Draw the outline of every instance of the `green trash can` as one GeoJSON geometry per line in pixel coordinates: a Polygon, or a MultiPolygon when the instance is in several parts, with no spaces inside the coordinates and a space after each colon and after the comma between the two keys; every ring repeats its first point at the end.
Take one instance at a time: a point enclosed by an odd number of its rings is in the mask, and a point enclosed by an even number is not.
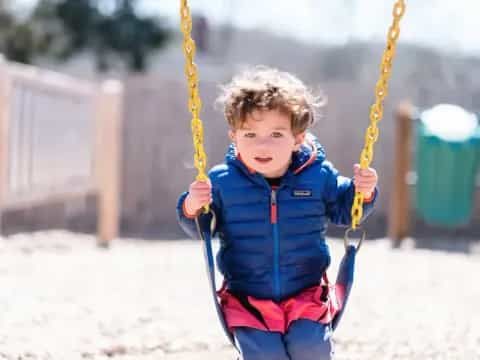
{"type": "Polygon", "coordinates": [[[480,162],[480,128],[477,116],[455,105],[441,104],[421,113],[416,130],[416,168],[417,174],[416,203],[417,211],[427,223],[449,227],[454,227],[468,223],[473,208],[477,174],[480,162]]]}

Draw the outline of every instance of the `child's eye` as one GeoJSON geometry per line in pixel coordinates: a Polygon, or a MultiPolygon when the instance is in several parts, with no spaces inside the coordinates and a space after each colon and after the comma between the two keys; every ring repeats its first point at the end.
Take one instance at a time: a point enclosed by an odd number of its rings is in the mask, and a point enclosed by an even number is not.
{"type": "Polygon", "coordinates": [[[248,132],[250,133],[246,133],[245,132],[244,137],[249,138],[253,138],[255,137],[255,133],[248,132]]]}
{"type": "Polygon", "coordinates": [[[283,137],[283,134],[280,132],[273,132],[272,135],[272,137],[277,138],[283,137]]]}

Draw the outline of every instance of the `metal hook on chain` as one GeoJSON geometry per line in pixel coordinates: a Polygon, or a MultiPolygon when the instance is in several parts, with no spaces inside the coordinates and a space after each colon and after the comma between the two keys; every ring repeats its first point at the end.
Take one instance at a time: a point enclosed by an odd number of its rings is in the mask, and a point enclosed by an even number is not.
{"type": "Polygon", "coordinates": [[[357,253],[359,251],[362,244],[366,237],[366,231],[362,228],[358,227],[355,229],[354,230],[351,226],[350,228],[346,230],[344,237],[344,241],[345,251],[347,251],[349,246],[351,245],[351,240],[350,242],[349,234],[353,231],[361,231],[362,233],[362,235],[358,241],[355,247],[357,253]]]}

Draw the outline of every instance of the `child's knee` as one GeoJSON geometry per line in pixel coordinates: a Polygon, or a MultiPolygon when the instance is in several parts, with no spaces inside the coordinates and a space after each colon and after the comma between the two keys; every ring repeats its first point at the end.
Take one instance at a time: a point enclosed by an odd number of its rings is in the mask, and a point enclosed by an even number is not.
{"type": "Polygon", "coordinates": [[[329,327],[309,320],[299,320],[292,325],[287,334],[285,339],[287,343],[288,351],[292,359],[299,360],[330,360],[333,356],[333,348],[331,340],[331,333],[329,327]]]}
{"type": "Polygon", "coordinates": [[[331,342],[329,339],[324,341],[321,340],[313,341],[315,339],[309,338],[311,339],[299,340],[289,345],[288,350],[292,358],[296,360],[328,360],[332,359],[333,354],[333,350],[331,342]]]}
{"type": "Polygon", "coordinates": [[[241,353],[241,360],[288,360],[288,356],[286,354],[284,345],[280,334],[277,333],[261,331],[247,328],[237,328],[235,332],[235,336],[237,344],[241,353]]]}
{"type": "Polygon", "coordinates": [[[251,349],[243,349],[241,352],[241,360],[287,360],[284,354],[284,351],[278,351],[281,349],[277,349],[270,347],[266,347],[262,349],[255,351],[251,351],[251,349]]]}

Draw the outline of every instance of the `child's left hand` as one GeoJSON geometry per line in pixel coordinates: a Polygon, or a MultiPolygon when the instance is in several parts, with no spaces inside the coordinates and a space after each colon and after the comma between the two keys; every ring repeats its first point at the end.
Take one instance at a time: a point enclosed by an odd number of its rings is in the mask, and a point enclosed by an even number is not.
{"type": "Polygon", "coordinates": [[[356,191],[362,192],[365,199],[371,198],[372,196],[378,181],[378,178],[376,170],[372,168],[365,169],[361,169],[359,164],[355,164],[354,167],[354,179],[353,179],[356,191]]]}

